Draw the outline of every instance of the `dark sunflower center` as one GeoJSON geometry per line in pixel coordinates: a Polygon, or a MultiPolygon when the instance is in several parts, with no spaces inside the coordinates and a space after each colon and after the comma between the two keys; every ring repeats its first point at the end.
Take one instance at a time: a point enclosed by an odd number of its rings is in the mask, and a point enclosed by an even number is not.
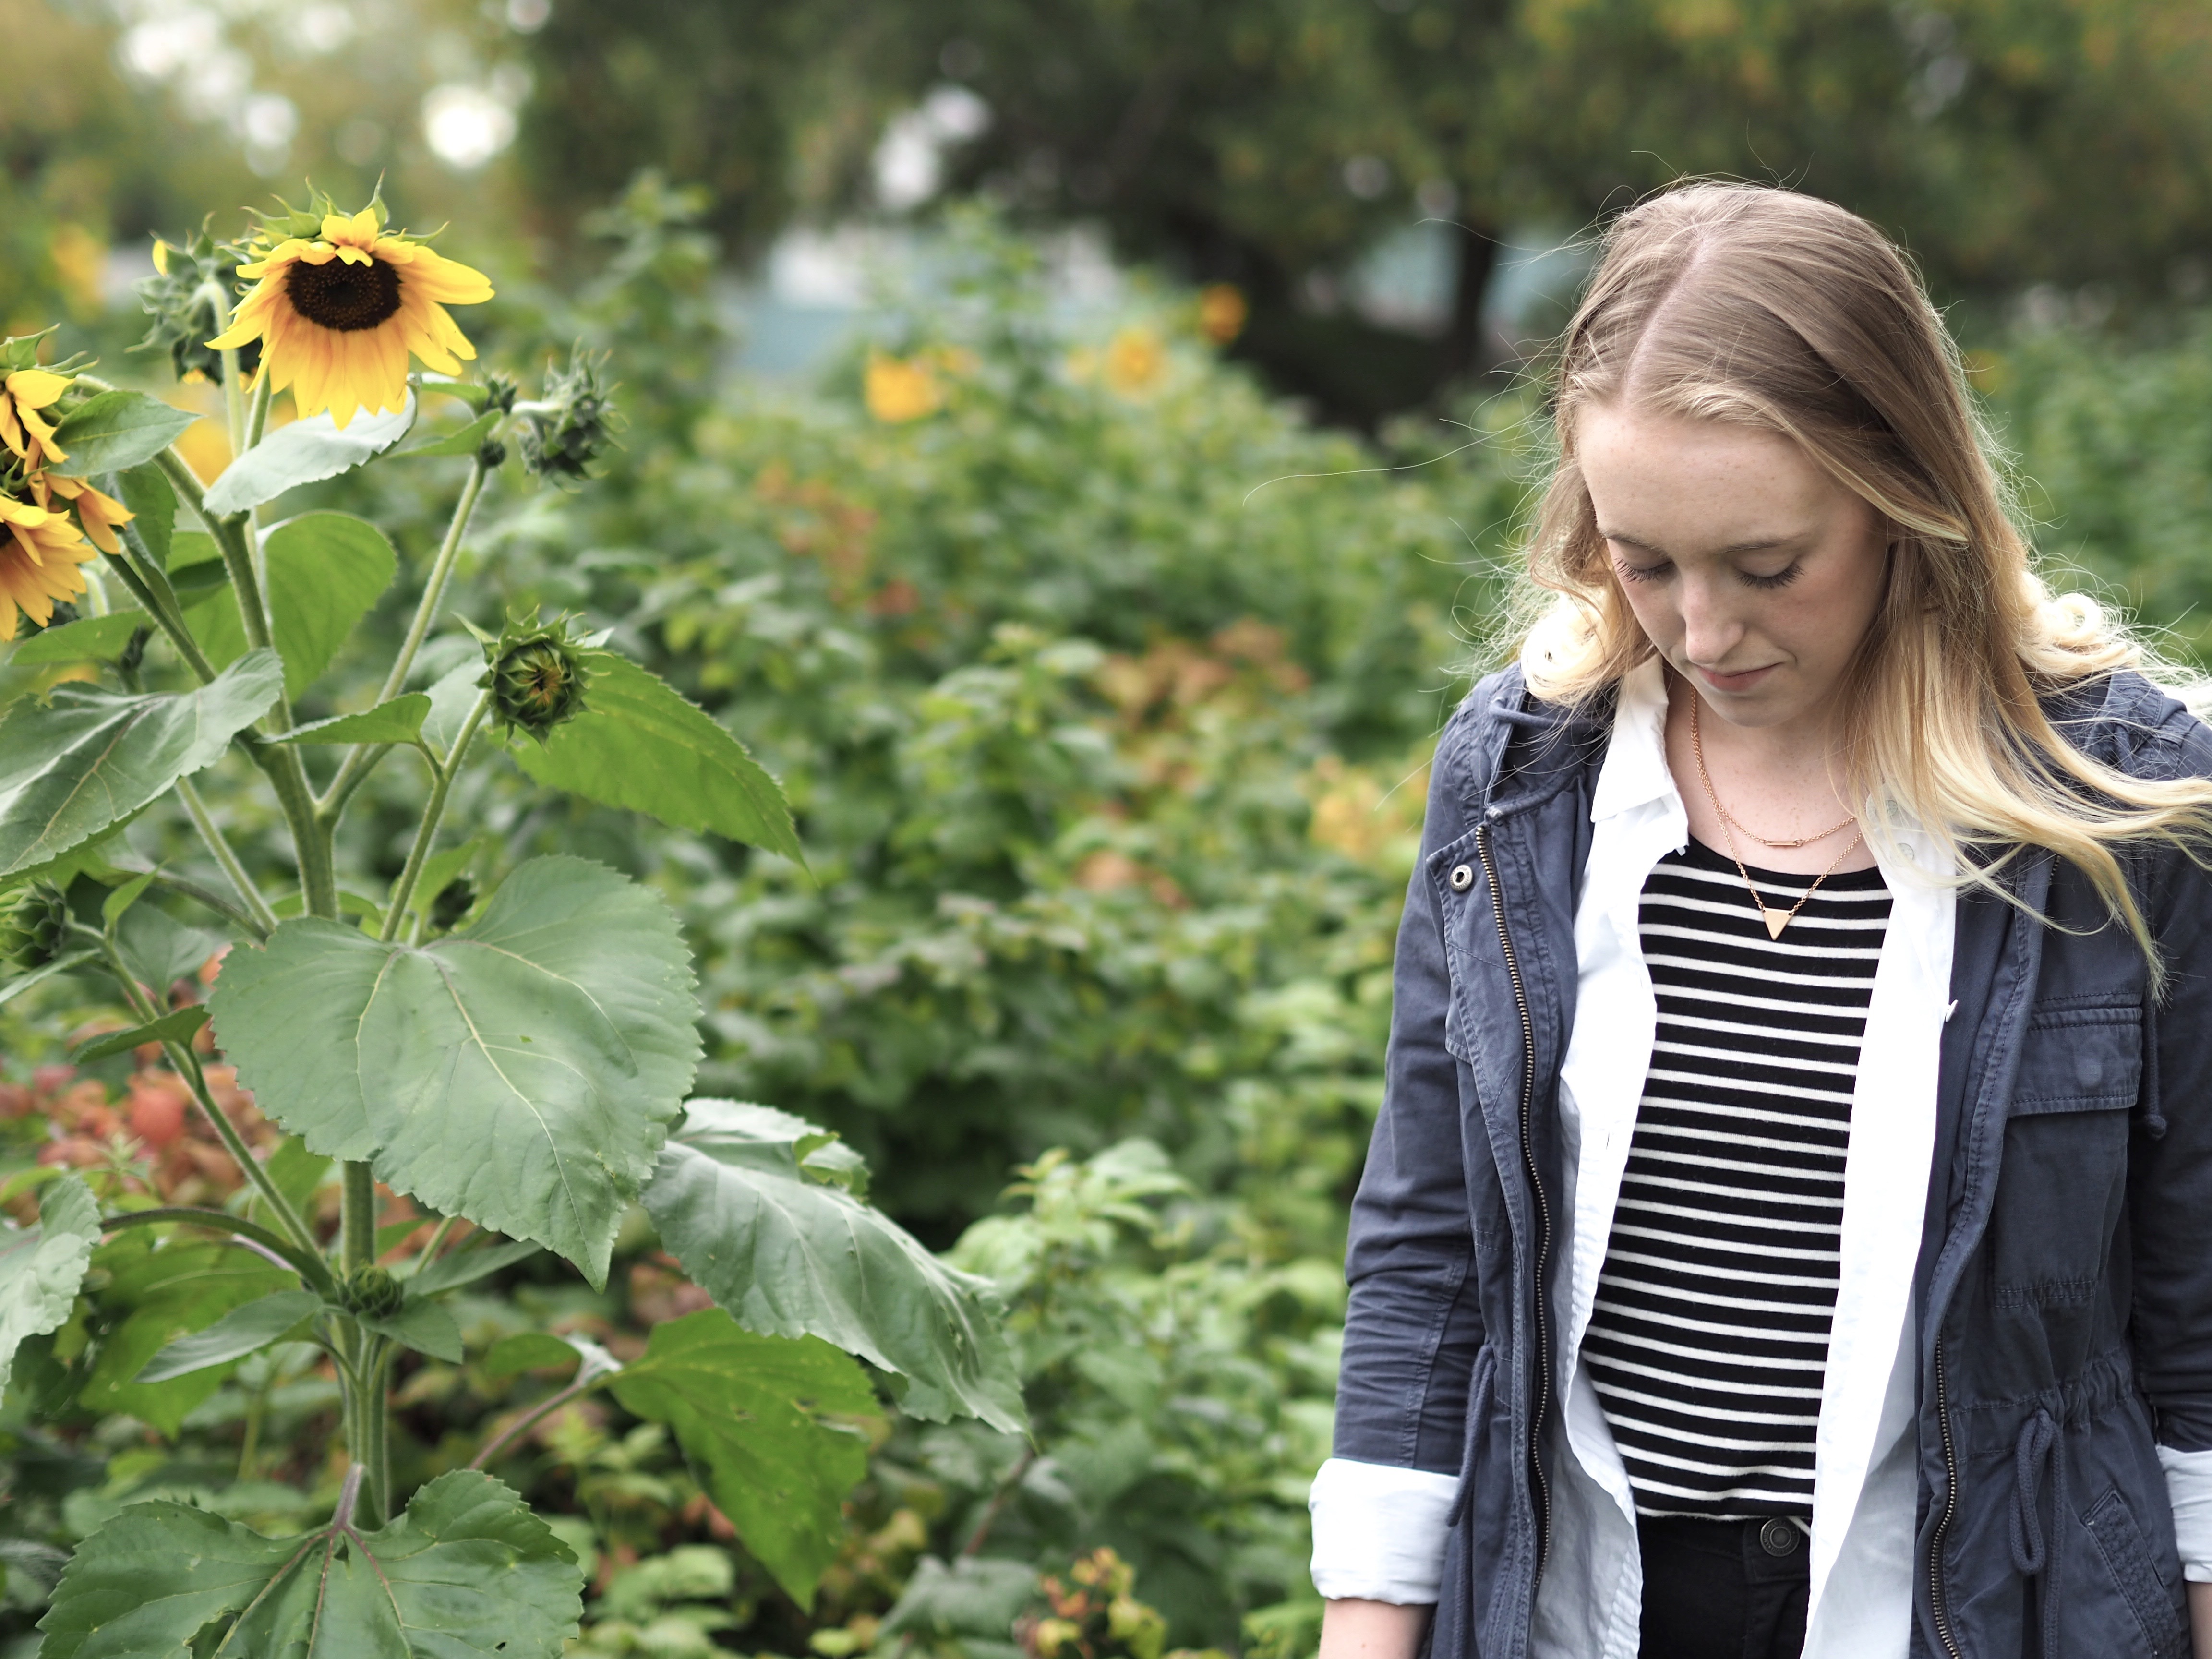
{"type": "Polygon", "coordinates": [[[295,263],[286,276],[286,293],[295,312],[312,324],[335,331],[353,331],[375,328],[400,309],[400,277],[396,267],[378,258],[362,265],[335,258],[325,264],[295,263]]]}

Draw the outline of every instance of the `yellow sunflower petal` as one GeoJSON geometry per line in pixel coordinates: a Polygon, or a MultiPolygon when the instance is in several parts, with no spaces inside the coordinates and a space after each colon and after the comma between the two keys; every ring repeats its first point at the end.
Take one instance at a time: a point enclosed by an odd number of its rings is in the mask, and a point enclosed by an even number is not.
{"type": "Polygon", "coordinates": [[[0,441],[20,459],[27,459],[26,438],[14,412],[12,398],[0,394],[0,441]]]}
{"type": "Polygon", "coordinates": [[[53,428],[30,408],[18,407],[17,414],[28,435],[36,440],[46,460],[66,460],[69,455],[54,443],[53,428]]]}
{"type": "Polygon", "coordinates": [[[5,376],[5,388],[20,408],[34,410],[45,408],[58,398],[72,382],[70,378],[50,371],[30,369],[14,372],[5,376]]]}
{"type": "Polygon", "coordinates": [[[86,537],[102,551],[119,556],[120,550],[114,527],[129,521],[135,516],[119,502],[88,485],[82,488],[75,500],[79,520],[86,537]]]}
{"type": "Polygon", "coordinates": [[[422,289],[427,298],[446,303],[481,303],[492,298],[495,292],[488,278],[482,272],[419,246],[406,270],[410,286],[422,289]]]}

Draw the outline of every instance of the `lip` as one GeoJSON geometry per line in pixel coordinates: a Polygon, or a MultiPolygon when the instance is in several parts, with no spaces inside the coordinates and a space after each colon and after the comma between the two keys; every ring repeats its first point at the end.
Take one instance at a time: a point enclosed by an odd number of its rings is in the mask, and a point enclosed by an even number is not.
{"type": "Polygon", "coordinates": [[[1734,673],[1723,673],[1698,665],[1696,671],[1702,680],[1714,690],[1723,693],[1741,693],[1753,689],[1779,665],[1771,665],[1734,673]]]}

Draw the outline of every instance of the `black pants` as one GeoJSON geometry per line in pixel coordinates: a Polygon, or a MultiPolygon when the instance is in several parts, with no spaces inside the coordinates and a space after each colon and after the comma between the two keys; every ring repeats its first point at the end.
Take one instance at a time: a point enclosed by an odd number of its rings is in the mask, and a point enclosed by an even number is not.
{"type": "Polygon", "coordinates": [[[1793,1522],[1778,1519],[1721,1522],[1680,1519],[1643,1519],[1638,1525],[1644,1579],[1639,1659],[1800,1659],[1806,1635],[1809,1589],[1809,1548],[1805,1532],[1793,1522]]]}

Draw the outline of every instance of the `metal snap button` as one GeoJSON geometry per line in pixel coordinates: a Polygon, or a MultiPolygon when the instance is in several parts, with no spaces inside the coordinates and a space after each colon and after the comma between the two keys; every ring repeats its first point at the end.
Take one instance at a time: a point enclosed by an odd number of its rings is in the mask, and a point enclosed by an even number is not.
{"type": "Polygon", "coordinates": [[[1451,869],[1448,879],[1450,889],[1456,893],[1464,893],[1471,888],[1474,881],[1474,870],[1470,864],[1462,863],[1451,869]]]}
{"type": "Polygon", "coordinates": [[[1765,1553],[1774,1557],[1786,1557],[1795,1553],[1798,1547],[1800,1533],[1796,1524],[1783,1517],[1768,1517],[1759,1530],[1759,1542],[1765,1553]]]}

